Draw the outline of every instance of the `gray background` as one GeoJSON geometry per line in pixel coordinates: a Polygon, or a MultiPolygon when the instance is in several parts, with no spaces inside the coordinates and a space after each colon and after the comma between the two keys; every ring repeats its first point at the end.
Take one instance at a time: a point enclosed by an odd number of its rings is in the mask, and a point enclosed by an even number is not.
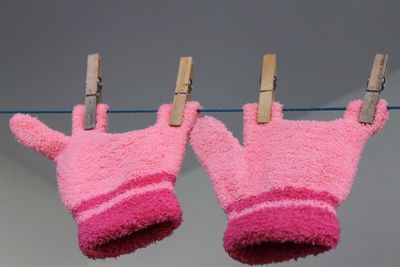
{"type": "MultiPolygon", "coordinates": [[[[113,108],[156,108],[159,104],[171,101],[180,56],[194,56],[195,70],[193,98],[200,101],[204,107],[239,107],[244,103],[256,101],[263,53],[272,51],[278,54],[278,84],[277,99],[288,107],[346,105],[349,100],[362,96],[374,54],[383,51],[391,56],[384,97],[392,104],[399,104],[400,66],[399,1],[309,1],[193,1],[22,1],[0,0],[0,108],[70,108],[83,100],[87,53],[100,52],[103,58],[104,100],[113,108]]],[[[59,201],[56,184],[54,163],[19,145],[11,136],[8,129],[9,115],[0,115],[0,266],[242,266],[227,256],[222,247],[222,236],[226,223],[224,215],[219,207],[209,180],[189,147],[176,188],[184,210],[184,223],[172,236],[152,246],[114,260],[92,261],[81,255],[77,245],[76,226],[59,201]]],[[[342,227],[342,239],[337,249],[321,255],[287,263],[278,266],[400,266],[400,253],[399,160],[400,143],[398,139],[400,124],[400,112],[393,111],[389,122],[382,133],[372,138],[365,149],[355,184],[349,198],[339,210],[342,227]]],[[[110,132],[118,132],[145,127],[154,121],[155,114],[120,115],[110,117],[110,132]]],[[[70,115],[39,115],[40,119],[52,127],[70,133],[70,115]]],[[[240,139],[242,127],[241,114],[216,114],[240,139]]],[[[288,119],[308,118],[326,120],[342,116],[341,111],[315,113],[286,113],[288,119]]]]}

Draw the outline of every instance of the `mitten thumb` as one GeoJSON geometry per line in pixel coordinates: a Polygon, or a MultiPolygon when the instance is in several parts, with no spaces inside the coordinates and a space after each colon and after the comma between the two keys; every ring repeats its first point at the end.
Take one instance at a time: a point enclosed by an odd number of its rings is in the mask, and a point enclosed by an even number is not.
{"type": "Polygon", "coordinates": [[[69,138],[63,134],[48,127],[36,118],[29,115],[21,114],[15,114],[10,120],[9,124],[11,131],[19,142],[24,145],[31,148],[44,155],[50,159],[53,160],[64,150],[68,143],[69,138]]]}
{"type": "Polygon", "coordinates": [[[190,139],[191,145],[200,162],[209,175],[214,185],[218,197],[222,206],[225,208],[234,200],[231,197],[238,194],[240,181],[244,179],[246,170],[246,164],[244,156],[243,149],[236,138],[226,128],[224,124],[212,117],[206,116],[197,121],[191,133],[190,139]]]}

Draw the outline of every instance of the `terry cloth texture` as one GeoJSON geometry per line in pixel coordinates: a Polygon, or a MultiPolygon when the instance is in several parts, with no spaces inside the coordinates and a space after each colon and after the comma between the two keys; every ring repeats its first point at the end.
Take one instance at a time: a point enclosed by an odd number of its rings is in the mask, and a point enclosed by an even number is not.
{"type": "Polygon", "coordinates": [[[97,122],[94,130],[84,131],[84,119],[85,107],[81,105],[74,106],[72,124],[72,136],[67,136],[49,128],[37,119],[28,115],[17,114],[10,119],[10,129],[20,143],[35,150],[56,162],[58,185],[61,198],[68,211],[72,214],[78,225],[78,238],[81,251],[90,258],[107,258],[129,253],[169,236],[182,222],[182,212],[174,191],[174,184],[182,163],[189,134],[198,116],[197,109],[201,106],[196,102],[188,102],[185,107],[183,124],[179,127],[169,127],[171,105],[165,104],[159,107],[156,124],[145,129],[113,134],[106,132],[108,121],[107,114],[108,106],[100,103],[97,108],[97,122]]]}
{"type": "Polygon", "coordinates": [[[387,103],[383,99],[379,101],[373,125],[362,124],[358,122],[362,101],[356,100],[349,103],[343,118],[330,121],[283,120],[282,105],[275,102],[272,109],[272,121],[266,124],[256,124],[257,104],[244,104],[244,142],[243,146],[220,121],[207,116],[198,120],[191,133],[191,144],[200,162],[210,176],[220,203],[228,219],[228,225],[224,235],[224,247],[229,255],[240,262],[253,265],[280,262],[326,251],[337,246],[340,234],[340,226],[336,214],[336,209],[349,193],[355,177],[362,150],[369,137],[381,130],[388,119],[387,103]]]}

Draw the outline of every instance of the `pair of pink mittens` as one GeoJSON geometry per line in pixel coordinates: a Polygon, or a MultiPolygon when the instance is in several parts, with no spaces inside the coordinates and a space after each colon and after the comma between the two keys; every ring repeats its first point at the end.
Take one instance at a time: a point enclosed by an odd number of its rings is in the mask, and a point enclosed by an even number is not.
{"type": "Polygon", "coordinates": [[[293,121],[283,119],[282,105],[275,102],[272,109],[272,121],[266,124],[257,124],[257,104],[245,104],[244,109],[244,124],[243,147],[233,136],[221,122],[211,117],[200,118],[191,132],[191,144],[199,160],[211,178],[219,201],[228,219],[228,225],[224,235],[224,246],[229,255],[240,262],[253,265],[280,262],[326,251],[333,248],[339,243],[340,227],[336,213],[336,209],[350,192],[362,151],[369,137],[381,130],[388,118],[387,103],[382,99],[378,104],[373,125],[362,124],[358,122],[362,101],[357,100],[349,103],[343,118],[330,121],[293,121]]]}
{"type": "Polygon", "coordinates": [[[162,105],[159,109],[156,124],[145,129],[116,134],[107,133],[107,105],[98,104],[96,129],[84,131],[84,106],[78,104],[73,111],[72,136],[67,136],[49,128],[38,120],[28,115],[17,114],[10,121],[10,127],[19,142],[41,153],[57,163],[57,176],[60,195],[64,205],[77,222],[79,246],[84,254],[91,258],[101,258],[114,257],[135,251],[169,235],[179,226],[182,220],[182,212],[174,192],[174,184],[182,163],[189,134],[194,151],[211,178],[220,202],[228,218],[228,224],[224,237],[224,247],[231,257],[241,262],[249,264],[260,264],[283,261],[320,253],[335,247],[339,241],[340,228],[335,210],[350,192],[362,150],[369,137],[382,129],[388,118],[388,111],[384,100],[379,101],[373,125],[366,125],[358,122],[362,101],[358,100],[349,104],[343,118],[331,121],[292,121],[283,119],[282,106],[274,102],[271,122],[267,124],[256,124],[257,104],[244,105],[244,146],[238,142],[222,123],[211,117],[204,117],[197,121],[199,104],[195,102],[188,102],[185,107],[184,120],[180,127],[170,127],[168,121],[172,105],[162,105]]]}

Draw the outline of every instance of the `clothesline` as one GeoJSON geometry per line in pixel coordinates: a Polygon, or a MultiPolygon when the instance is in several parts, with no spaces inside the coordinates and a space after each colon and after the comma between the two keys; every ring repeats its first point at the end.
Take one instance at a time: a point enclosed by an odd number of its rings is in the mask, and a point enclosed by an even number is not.
{"type": "MultiPolygon", "coordinates": [[[[57,114],[72,113],[72,109],[25,109],[27,110],[21,109],[16,110],[6,109],[0,110],[0,114],[13,114],[18,113],[41,114],[57,114]]],[[[308,108],[283,108],[283,111],[288,112],[297,112],[318,111],[337,111],[346,110],[346,107],[310,107],[308,108]]],[[[216,113],[221,112],[219,113],[230,112],[243,112],[243,108],[204,108],[198,110],[198,112],[205,113],[216,113]]],[[[110,109],[107,113],[155,113],[159,110],[155,109],[110,109]]],[[[395,106],[388,106],[387,109],[390,110],[400,110],[400,104],[395,106]]]]}

